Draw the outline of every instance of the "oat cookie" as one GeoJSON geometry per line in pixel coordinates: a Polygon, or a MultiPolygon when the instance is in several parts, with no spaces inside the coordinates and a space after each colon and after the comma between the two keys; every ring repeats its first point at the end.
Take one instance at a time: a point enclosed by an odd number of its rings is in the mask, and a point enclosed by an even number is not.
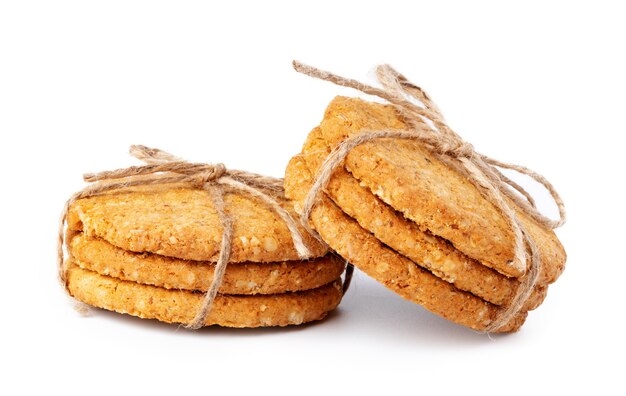
{"type": "MultiPolygon", "coordinates": [[[[506,305],[511,301],[519,283],[516,279],[509,278],[464,255],[446,241],[423,230],[415,223],[405,218],[398,212],[380,200],[365,187],[360,186],[358,181],[340,166],[334,173],[327,186],[326,193],[341,210],[358,222],[360,226],[373,234],[382,242],[431,272],[438,277],[453,284],[459,289],[467,291],[496,305],[506,305]]],[[[330,151],[322,137],[319,128],[315,128],[310,133],[304,145],[302,155],[310,172],[315,175],[330,151]]],[[[535,309],[543,300],[546,294],[545,279],[542,279],[523,310],[535,309]]]]}
{"type": "MultiPolygon", "coordinates": [[[[483,198],[479,191],[466,179],[440,161],[435,156],[415,141],[403,139],[378,139],[354,148],[346,158],[345,167],[362,184],[383,201],[434,235],[441,236],[466,255],[507,276],[518,278],[524,275],[526,268],[515,268],[512,264],[514,245],[512,232],[506,220],[493,205],[483,198]]],[[[346,138],[367,131],[405,129],[405,125],[392,106],[366,102],[360,99],[337,97],[331,102],[320,125],[321,136],[332,149],[346,138]]],[[[553,232],[542,227],[520,211],[516,212],[541,250],[542,266],[549,272],[545,275],[547,282],[553,282],[563,270],[566,256],[563,248],[553,232]]]]}
{"type": "MultiPolygon", "coordinates": [[[[143,318],[157,319],[164,322],[188,324],[192,322],[203,298],[203,294],[179,290],[170,290],[153,286],[143,285],[95,273],[70,264],[68,272],[68,290],[73,297],[90,305],[143,318]]],[[[216,298],[211,311],[205,321],[205,325],[218,325],[228,327],[251,327],[295,325],[322,319],[339,304],[342,296],[340,279],[323,286],[309,291],[265,295],[243,296],[220,295],[216,298]]]]}
{"type": "MultiPolygon", "coordinates": [[[[122,249],[141,253],[146,252],[183,259],[202,261],[217,261],[222,234],[222,227],[215,209],[207,191],[176,185],[155,185],[130,188],[98,196],[80,199],[72,205],[68,214],[68,228],[73,231],[81,231],[87,236],[100,238],[122,249]]],[[[274,211],[256,198],[234,192],[225,195],[226,211],[234,217],[234,229],[230,262],[273,262],[299,259],[286,224],[274,211]]],[[[301,229],[304,241],[316,258],[326,254],[326,248],[301,229]]],[[[278,201],[288,211],[292,211],[291,204],[282,198],[278,201]]]]}
{"type": "MultiPolygon", "coordinates": [[[[135,253],[118,248],[103,240],[79,233],[69,239],[69,249],[73,262],[81,268],[123,280],[161,287],[168,289],[177,289],[206,291],[212,282],[215,263],[177,259],[149,253],[135,253]]],[[[345,266],[344,261],[333,254],[306,261],[290,261],[267,263],[246,262],[229,264],[219,291],[223,294],[272,294],[313,289],[328,284],[341,276],[345,266]]]]}
{"type": "MultiPolygon", "coordinates": [[[[320,200],[311,213],[310,223],[326,242],[343,257],[390,289],[404,297],[447,319],[477,330],[485,330],[500,312],[499,308],[469,293],[461,291],[453,285],[440,279],[397,252],[385,246],[375,237],[337,207],[325,194],[321,192],[320,200]]],[[[312,177],[303,158],[298,156],[291,159],[286,171],[285,186],[287,197],[294,200],[297,211],[301,209],[302,201],[310,188],[312,177]]],[[[520,311],[509,323],[497,330],[497,332],[508,332],[517,330],[523,323],[528,313],[520,311]]]]}

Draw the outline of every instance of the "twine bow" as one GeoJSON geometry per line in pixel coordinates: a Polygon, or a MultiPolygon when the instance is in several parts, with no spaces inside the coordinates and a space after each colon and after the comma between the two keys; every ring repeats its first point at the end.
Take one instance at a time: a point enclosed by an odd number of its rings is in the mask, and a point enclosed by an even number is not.
{"type": "MultiPolygon", "coordinates": [[[[174,183],[185,183],[197,188],[206,190],[211,198],[221,223],[223,231],[219,254],[212,282],[204,296],[202,303],[192,322],[186,328],[197,329],[204,324],[222,282],[231,252],[231,243],[233,235],[233,217],[225,211],[224,194],[227,190],[239,191],[258,198],[279,215],[290,231],[293,243],[300,259],[312,258],[312,254],[306,246],[295,222],[286,210],[281,207],[274,197],[282,194],[282,180],[237,170],[227,170],[223,164],[190,163],[161,150],[138,145],[130,146],[130,154],[147,165],[83,175],[84,180],[92,184],[71,196],[64,206],[61,216],[58,233],[58,267],[60,280],[67,292],[67,267],[64,250],[65,240],[65,226],[70,206],[77,200],[134,186],[159,185],[174,183]]],[[[349,284],[348,271],[344,285],[344,292],[349,284]]]]}
{"type": "Polygon", "coordinates": [[[438,108],[425,91],[388,65],[377,66],[377,77],[383,88],[378,88],[294,61],[293,66],[295,70],[306,75],[358,90],[364,93],[382,98],[392,104],[409,126],[403,131],[394,130],[368,131],[345,140],[334,149],[322,165],[304,203],[302,222],[307,223],[320,191],[326,187],[334,170],[341,164],[352,149],[367,142],[382,138],[396,138],[417,140],[447,165],[458,171],[475,185],[486,199],[494,205],[506,218],[514,234],[514,259],[508,264],[520,272],[526,272],[527,261],[530,257],[530,267],[508,307],[504,307],[484,331],[494,331],[508,323],[519,311],[532,292],[540,273],[541,263],[539,249],[504,197],[510,199],[525,213],[545,228],[554,229],[565,223],[566,215],[564,203],[555,189],[544,177],[525,167],[499,161],[479,153],[448,126],[438,108]],[[533,178],[547,189],[558,207],[559,220],[552,220],[538,211],[534,199],[526,190],[503,174],[498,168],[509,169],[533,178]],[[415,104],[411,99],[416,100],[420,105],[415,104]]]}

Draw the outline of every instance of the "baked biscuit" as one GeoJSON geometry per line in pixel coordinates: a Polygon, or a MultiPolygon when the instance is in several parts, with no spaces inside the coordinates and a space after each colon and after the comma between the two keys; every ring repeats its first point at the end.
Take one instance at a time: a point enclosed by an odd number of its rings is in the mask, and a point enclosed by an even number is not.
{"type": "MultiPolygon", "coordinates": [[[[464,255],[446,241],[423,230],[415,223],[405,218],[398,212],[380,200],[365,187],[364,187],[343,168],[339,167],[334,172],[325,190],[328,195],[341,210],[358,222],[361,227],[370,232],[383,243],[431,272],[438,277],[495,305],[506,305],[512,300],[519,282],[515,279],[507,277],[464,255]]],[[[315,175],[330,151],[322,137],[319,128],[315,128],[310,133],[303,147],[302,156],[311,174],[315,175]]],[[[546,293],[546,280],[544,276],[522,310],[532,310],[542,302],[546,293]]]]}
{"type": "MultiPolygon", "coordinates": [[[[170,290],[117,279],[80,268],[70,263],[68,271],[68,290],[73,297],[92,306],[145,318],[157,319],[164,322],[187,324],[191,323],[202,302],[203,294],[179,290],[170,290]]],[[[211,310],[205,321],[205,325],[218,325],[228,327],[251,327],[296,325],[322,319],[339,304],[342,294],[340,281],[336,280],[324,286],[308,291],[267,295],[241,296],[220,295],[215,299],[211,310]]]]}
{"type": "MultiPolygon", "coordinates": [[[[356,147],[346,156],[345,167],[359,182],[383,201],[432,234],[443,238],[464,254],[507,276],[518,278],[524,275],[527,268],[513,266],[514,248],[513,234],[505,217],[489,202],[485,199],[474,185],[454,170],[444,164],[432,153],[413,140],[388,138],[371,141],[356,147]]],[[[393,106],[367,102],[353,98],[337,97],[330,104],[320,125],[321,136],[331,149],[347,138],[368,131],[407,129],[405,124],[393,106]]],[[[519,210],[514,210],[540,248],[543,276],[547,283],[553,282],[563,270],[566,256],[563,248],[553,231],[545,229],[519,210]]]]}
{"type": "MultiPolygon", "coordinates": [[[[80,233],[69,239],[69,249],[73,262],[81,268],[119,279],[171,289],[193,290],[206,291],[213,280],[215,264],[210,262],[203,262],[177,259],[149,253],[135,253],[118,248],[101,239],[93,238],[80,233]]],[[[248,262],[228,264],[219,292],[223,294],[247,295],[252,294],[272,294],[313,289],[328,284],[341,276],[345,266],[344,262],[336,256],[329,255],[307,261],[292,261],[265,263],[248,262]]]]}
{"type": "MultiPolygon", "coordinates": [[[[153,185],[123,189],[101,195],[78,200],[70,207],[68,215],[68,228],[72,231],[81,231],[89,237],[97,237],[125,250],[142,253],[146,252],[188,260],[217,262],[222,235],[222,226],[208,191],[181,186],[163,185],[153,185]]],[[[290,231],[282,219],[266,204],[253,197],[230,191],[224,197],[226,212],[233,215],[234,223],[230,262],[274,262],[300,259],[293,243],[290,231]]],[[[326,248],[301,228],[301,236],[314,257],[326,255],[326,248]]],[[[279,197],[278,201],[285,210],[292,211],[291,203],[279,197]]]]}
{"type": "MultiPolygon", "coordinates": [[[[486,330],[500,313],[500,308],[458,288],[426,271],[404,256],[384,245],[374,236],[363,228],[334,204],[324,193],[320,193],[319,200],[311,212],[310,223],[332,249],[360,269],[406,299],[410,300],[443,317],[462,325],[478,330],[486,330]]],[[[285,188],[286,196],[294,201],[295,211],[301,211],[302,203],[312,184],[312,176],[302,156],[292,158],[287,168],[285,178],[285,188]]],[[[508,332],[517,330],[523,323],[527,312],[520,312],[496,332],[508,332]]]]}

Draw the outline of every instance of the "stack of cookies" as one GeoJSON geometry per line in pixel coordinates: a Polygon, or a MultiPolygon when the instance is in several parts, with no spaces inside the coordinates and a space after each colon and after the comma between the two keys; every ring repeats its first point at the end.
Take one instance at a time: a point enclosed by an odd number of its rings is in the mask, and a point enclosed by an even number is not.
{"type": "MultiPolygon", "coordinates": [[[[205,293],[211,284],[220,251],[223,229],[215,204],[206,191],[186,185],[160,184],[127,188],[77,200],[68,208],[66,236],[69,258],[66,262],[66,287],[73,297],[90,305],[143,318],[152,318],[167,322],[190,324],[200,308],[205,293]]],[[[344,261],[327,252],[327,248],[301,229],[303,241],[314,259],[301,260],[292,240],[292,235],[285,222],[273,209],[256,197],[238,191],[227,191],[224,196],[224,208],[233,220],[233,229],[230,259],[219,291],[203,324],[233,327],[250,327],[295,325],[322,319],[339,304],[342,294],[340,277],[344,269],[344,261]]],[[[291,204],[280,197],[276,201],[289,213],[294,213],[291,204]]]]}
{"type": "MultiPolygon", "coordinates": [[[[366,273],[400,295],[452,321],[477,330],[486,330],[512,301],[518,287],[527,275],[527,269],[512,266],[515,244],[512,230],[501,212],[483,196],[475,186],[414,139],[383,138],[370,141],[352,149],[341,166],[334,171],[308,218],[309,224],[332,249],[366,273]]],[[[295,201],[296,211],[301,212],[304,201],[320,168],[333,149],[347,139],[366,132],[404,130],[410,127],[393,106],[367,102],[359,99],[336,97],[328,107],[320,125],[311,131],[300,154],[291,160],[286,171],[285,188],[287,197],[295,201]]],[[[502,332],[516,331],[524,322],[528,311],[535,309],[543,302],[549,284],[555,281],[564,269],[566,254],[554,233],[534,221],[512,202],[508,202],[530,236],[538,246],[541,259],[540,273],[532,293],[518,313],[495,331],[502,332]]]]}

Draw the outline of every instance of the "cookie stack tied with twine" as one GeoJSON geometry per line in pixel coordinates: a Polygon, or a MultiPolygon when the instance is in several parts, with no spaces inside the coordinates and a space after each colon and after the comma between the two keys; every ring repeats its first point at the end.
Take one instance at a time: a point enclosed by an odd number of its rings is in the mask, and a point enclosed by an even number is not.
{"type": "Polygon", "coordinates": [[[527,312],[538,307],[544,301],[548,285],[557,279],[564,269],[566,257],[565,251],[552,230],[565,222],[565,209],[559,195],[546,179],[524,167],[501,162],[478,153],[449,128],[438,109],[425,92],[387,65],[377,67],[377,76],[383,88],[379,89],[295,62],[295,69],[304,74],[382,98],[390,104],[373,103],[354,98],[336,97],[328,106],[321,124],[311,131],[300,154],[292,158],[286,171],[285,188],[287,197],[292,199],[304,225],[309,226],[333,249],[347,260],[400,295],[447,319],[476,330],[488,332],[509,332],[518,330],[527,317],[527,312]],[[500,169],[511,169],[531,177],[546,187],[559,208],[560,219],[554,222],[537,211],[533,198],[524,189],[502,173],[500,169]]]}
{"type": "Polygon", "coordinates": [[[87,175],[83,178],[91,184],[71,197],[66,204],[60,220],[58,259],[60,281],[70,295],[89,305],[131,315],[184,325],[192,330],[207,325],[246,327],[295,325],[322,319],[339,304],[343,294],[341,279],[345,264],[292,219],[293,207],[284,197],[282,180],[240,171],[228,170],[221,164],[216,165],[189,163],[160,150],[132,145],[130,153],[147,165],[87,175]]]}

